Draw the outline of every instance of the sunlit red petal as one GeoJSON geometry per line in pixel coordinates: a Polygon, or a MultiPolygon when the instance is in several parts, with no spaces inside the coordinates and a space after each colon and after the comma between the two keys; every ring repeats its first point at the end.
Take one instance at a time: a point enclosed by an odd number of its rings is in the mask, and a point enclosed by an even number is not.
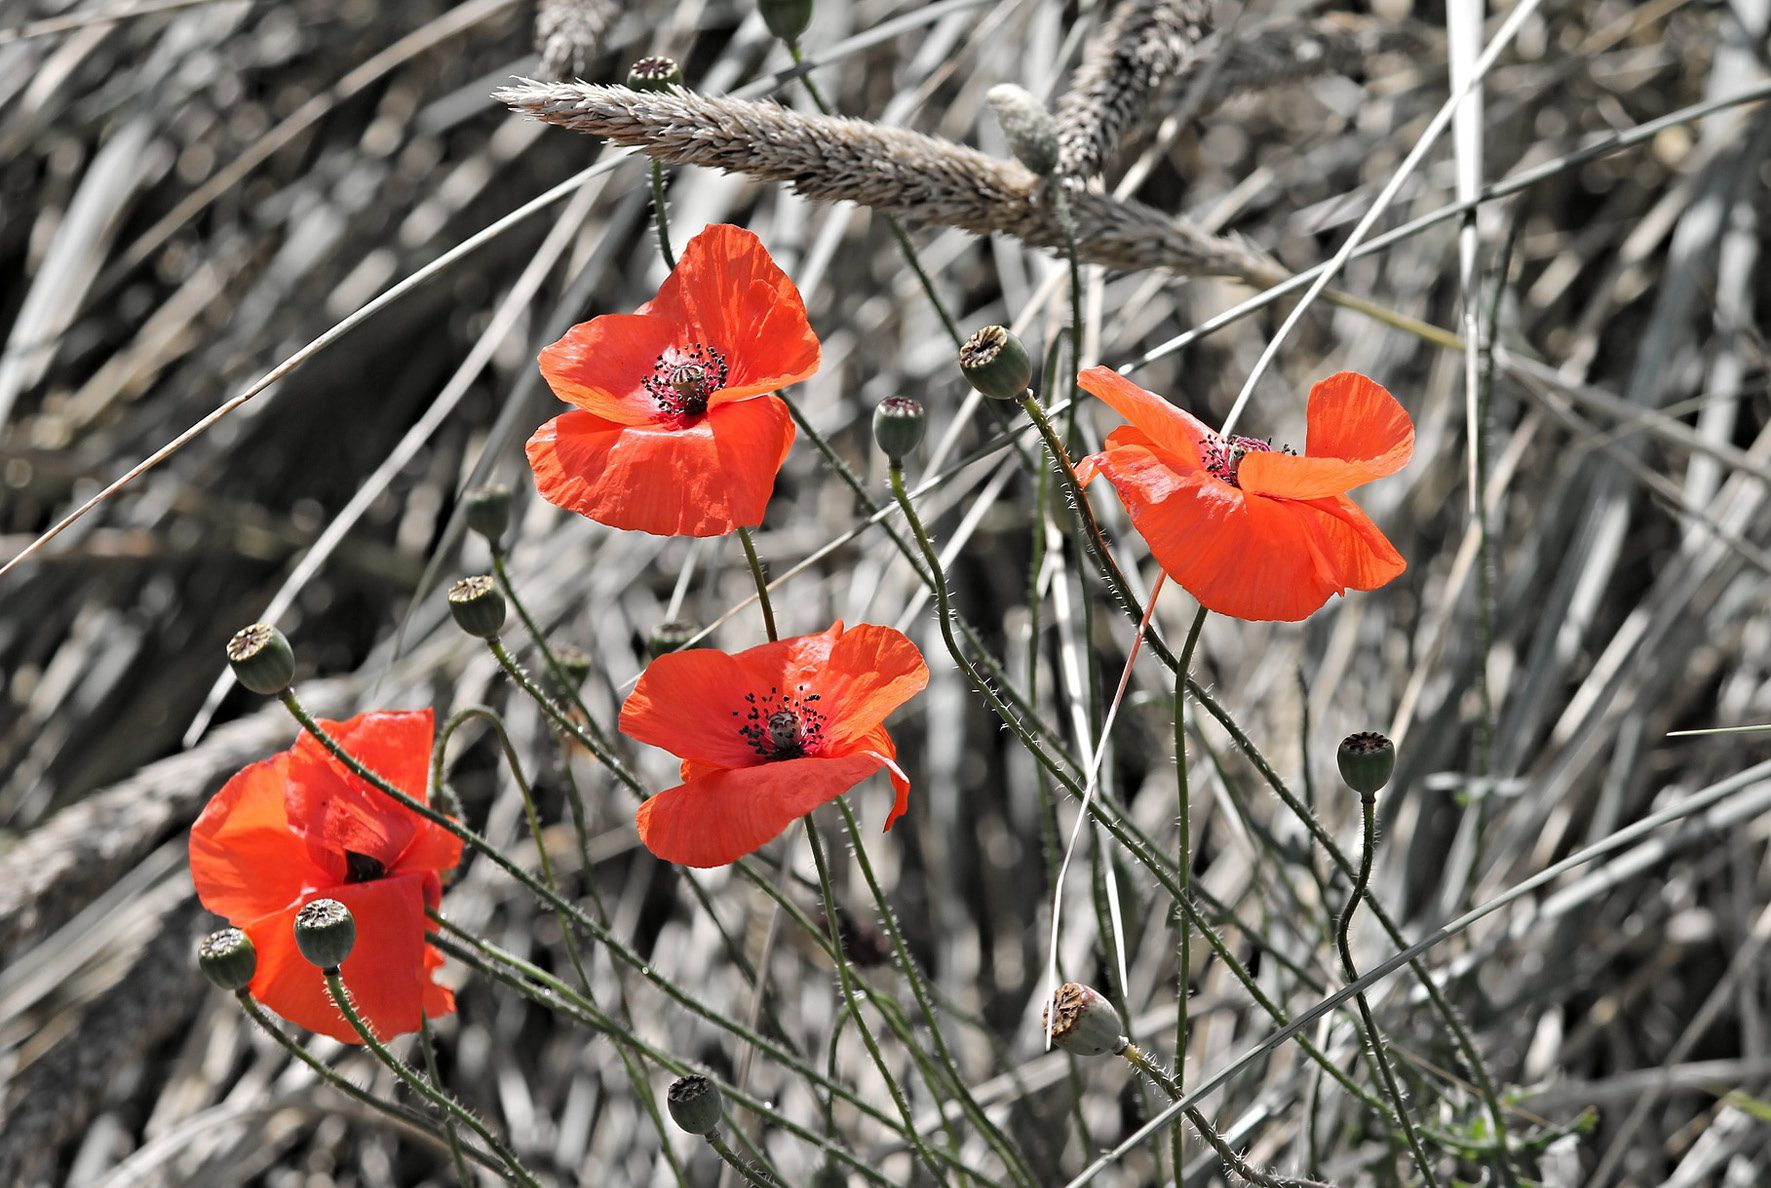
{"type": "Polygon", "coordinates": [[[694,759],[722,768],[751,765],[763,759],[739,733],[745,708],[744,693],[757,691],[735,657],[713,649],[697,649],[661,655],[647,667],[624,703],[619,718],[619,731],[638,741],[662,748],[681,758],[694,759]]]}
{"type": "Polygon", "coordinates": [[[666,861],[688,866],[707,867],[731,863],[766,844],[800,817],[851,788],[887,764],[879,754],[861,753],[834,758],[802,758],[716,772],[657,794],[641,805],[636,820],[640,837],[650,851],[666,861]]]}
{"type": "MultiPolygon", "coordinates": [[[[356,776],[313,737],[304,733],[290,752],[285,795],[291,829],[307,841],[313,861],[343,878],[345,851],[366,855],[392,870],[421,832],[433,829],[423,819],[356,776]]],[[[434,733],[434,716],[429,708],[418,711],[370,712],[343,722],[321,722],[322,729],[364,767],[421,802],[425,800],[430,748],[434,733]]]]}
{"type": "Polygon", "coordinates": [[[1314,524],[1335,580],[1347,589],[1375,590],[1406,571],[1406,563],[1390,542],[1363,511],[1346,496],[1307,502],[1306,506],[1315,515],[1314,524]]]}
{"type": "Polygon", "coordinates": [[[895,744],[883,725],[877,727],[853,741],[854,753],[874,753],[887,760],[886,771],[895,794],[894,803],[883,824],[882,831],[889,831],[895,823],[908,810],[909,777],[896,762],[897,754],[895,744]]]}
{"type": "Polygon", "coordinates": [[[1217,441],[1217,434],[1202,422],[1160,397],[1140,387],[1109,367],[1097,366],[1081,372],[1078,377],[1079,385],[1105,402],[1149,438],[1158,452],[1169,456],[1172,465],[1182,468],[1201,466],[1201,444],[1217,441]]]}
{"type": "Polygon", "coordinates": [[[701,342],[724,353],[729,369],[726,386],[709,399],[711,406],[781,389],[815,374],[819,363],[819,343],[809,324],[801,295],[753,233],[730,224],[711,225],[691,239],[655,299],[641,308],[641,313],[661,316],[684,328],[687,340],[701,342]]]}
{"type": "Polygon", "coordinates": [[[716,536],[762,523],[776,475],[791,446],[796,431],[783,403],[771,397],[712,407],[705,417],[686,427],[619,425],[587,412],[570,412],[543,425],[530,440],[526,450],[540,491],[552,503],[613,527],[662,535],[716,536]]]}
{"type": "Polygon", "coordinates": [[[332,872],[312,861],[306,844],[290,830],[285,804],[289,755],[281,754],[248,766],[229,780],[209,802],[193,827],[189,846],[190,868],[199,899],[208,910],[236,922],[253,920],[296,904],[304,890],[332,878],[332,872]]]}
{"type": "Polygon", "coordinates": [[[684,345],[682,329],[668,318],[643,314],[603,315],[572,327],[561,338],[542,350],[539,358],[540,368],[550,388],[560,399],[617,424],[648,424],[662,419],[662,410],[642,385],[653,375],[660,354],[668,347],[684,345]]]}
{"type": "Polygon", "coordinates": [[[1238,480],[1245,491],[1293,499],[1320,499],[1336,496],[1401,468],[1411,457],[1414,435],[1412,424],[1405,410],[1385,389],[1357,372],[1341,372],[1314,385],[1309,399],[1307,454],[1301,458],[1276,452],[1247,454],[1238,468],[1238,480]]]}
{"type": "MultiPolygon", "coordinates": [[[[439,962],[426,960],[425,920],[420,876],[405,876],[329,888],[307,895],[303,902],[323,896],[338,899],[350,909],[356,922],[357,942],[340,970],[357,1008],[378,1036],[383,1039],[419,1029],[421,1013],[428,1009],[432,1015],[447,1013],[454,1005],[448,993],[427,992],[431,971],[439,962]]],[[[361,1040],[331,1002],[320,971],[302,957],[293,940],[293,920],[299,904],[246,925],[258,954],[258,971],[250,986],[251,994],[276,1014],[306,1029],[351,1043],[361,1040]]]]}
{"type": "Polygon", "coordinates": [[[841,635],[830,648],[825,670],[816,679],[820,698],[819,709],[828,719],[826,734],[828,753],[841,753],[869,734],[896,709],[925,688],[930,674],[919,650],[904,634],[890,628],[863,623],[841,635]]]}

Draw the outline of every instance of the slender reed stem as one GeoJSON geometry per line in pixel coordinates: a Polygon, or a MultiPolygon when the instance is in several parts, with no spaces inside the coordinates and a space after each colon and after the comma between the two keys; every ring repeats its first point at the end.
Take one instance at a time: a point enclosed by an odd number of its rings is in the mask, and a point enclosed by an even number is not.
{"type": "Polygon", "coordinates": [[[671,247],[664,168],[660,162],[653,160],[650,166],[650,176],[655,224],[660,252],[667,269],[674,271],[677,262],[671,247]]]}
{"type": "Polygon", "coordinates": [[[750,570],[754,580],[767,637],[770,642],[775,642],[779,638],[767,581],[748,527],[739,526],[737,532],[750,570]]]}
{"type": "MultiPolygon", "coordinates": [[[[1423,1180],[1431,1188],[1437,1188],[1438,1181],[1407,1110],[1407,1106],[1385,1050],[1385,1044],[1365,993],[1357,990],[1354,995],[1363,1024],[1367,1045],[1423,1180]]],[[[1359,976],[1353,958],[1350,943],[1351,923],[1359,902],[1369,882],[1375,845],[1375,795],[1362,795],[1363,840],[1360,863],[1351,894],[1337,921],[1337,942],[1344,974],[1349,982],[1356,982],[1359,976]]]]}
{"type": "Polygon", "coordinates": [[[408,1088],[429,1103],[444,1116],[452,1116],[473,1130],[508,1168],[511,1180],[528,1188],[541,1188],[540,1184],[523,1166],[514,1153],[476,1116],[443,1091],[428,1084],[410,1069],[380,1041],[358,1012],[336,966],[323,971],[326,986],[334,1004],[365,1044],[408,1088]]]}

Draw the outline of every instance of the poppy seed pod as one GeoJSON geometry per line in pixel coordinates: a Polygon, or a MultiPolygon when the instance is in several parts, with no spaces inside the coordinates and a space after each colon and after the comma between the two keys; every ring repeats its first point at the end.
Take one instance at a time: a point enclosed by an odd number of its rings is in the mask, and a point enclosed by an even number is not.
{"type": "Polygon", "coordinates": [[[775,37],[790,44],[796,43],[809,26],[814,7],[813,0],[759,0],[758,7],[766,26],[775,37]]]}
{"type": "Polygon", "coordinates": [[[1032,361],[1021,341],[1003,326],[991,325],[976,331],[959,350],[959,362],[961,370],[968,382],[983,395],[1001,400],[1018,400],[1027,392],[1033,373],[1032,361]]]}
{"type": "Polygon", "coordinates": [[[513,492],[507,487],[500,484],[474,488],[467,492],[464,499],[464,517],[468,527],[494,545],[499,543],[509,526],[513,492]]]}
{"type": "Polygon", "coordinates": [[[1117,1010],[1097,991],[1077,983],[1065,983],[1054,995],[1041,1021],[1049,1028],[1053,1044],[1074,1055],[1089,1056],[1118,1054],[1130,1043],[1117,1010]]]}
{"type": "Polygon", "coordinates": [[[252,692],[274,696],[289,688],[294,673],[295,661],[291,645],[281,631],[271,625],[261,623],[242,628],[226,644],[226,657],[238,682],[252,692]]]}
{"type": "Polygon", "coordinates": [[[240,929],[231,927],[212,933],[199,944],[197,956],[199,967],[214,985],[223,990],[234,991],[244,989],[251,981],[256,971],[256,951],[250,938],[240,929]]]}
{"type": "Polygon", "coordinates": [[[1015,84],[1000,84],[990,88],[986,95],[1013,153],[1029,170],[1042,177],[1049,177],[1056,171],[1060,154],[1058,130],[1053,116],[1035,96],[1015,84]]]}
{"type": "Polygon", "coordinates": [[[478,575],[462,579],[452,586],[447,594],[451,614],[458,626],[466,633],[488,640],[496,638],[503,627],[506,617],[506,603],[492,576],[478,575]]]}
{"type": "Polygon", "coordinates": [[[678,620],[671,620],[658,625],[648,638],[647,645],[649,656],[654,659],[666,654],[681,650],[694,638],[698,630],[693,624],[678,620]]]}
{"type": "Polygon", "coordinates": [[[294,933],[298,948],[308,962],[324,970],[336,969],[348,958],[355,944],[356,926],[353,916],[344,904],[334,899],[322,898],[311,901],[299,910],[294,920],[294,933]]]}
{"type": "Polygon", "coordinates": [[[1395,764],[1395,748],[1390,738],[1375,732],[1360,732],[1349,736],[1341,742],[1337,752],[1337,760],[1342,777],[1348,786],[1366,798],[1371,798],[1387,784],[1393,773],[1395,764]]]}
{"type": "Polygon", "coordinates": [[[667,1092],[667,1107],[674,1121],[686,1132],[698,1135],[710,1135],[718,1129],[723,1109],[722,1096],[717,1086],[704,1076],[694,1075],[680,1078],[673,1082],[667,1092]]]}
{"type": "Polygon", "coordinates": [[[894,467],[901,467],[903,461],[919,444],[924,434],[925,414],[920,401],[895,395],[884,400],[877,406],[873,419],[873,433],[879,447],[894,467]]]}
{"type": "Polygon", "coordinates": [[[626,82],[629,89],[645,92],[660,92],[684,85],[684,76],[678,63],[672,58],[661,56],[651,56],[639,60],[631,66],[626,82]]]}

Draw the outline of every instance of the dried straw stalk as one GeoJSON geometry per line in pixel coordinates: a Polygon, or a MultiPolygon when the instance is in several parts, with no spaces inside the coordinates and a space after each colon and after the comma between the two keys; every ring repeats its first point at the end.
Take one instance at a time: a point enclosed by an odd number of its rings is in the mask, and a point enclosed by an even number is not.
{"type": "Polygon", "coordinates": [[[583,77],[588,73],[601,47],[602,35],[614,19],[615,7],[611,0],[538,0],[535,22],[535,46],[541,56],[538,71],[547,78],[568,79],[583,77]]]}
{"type": "Polygon", "coordinates": [[[1123,0],[1085,49],[1083,59],[1055,110],[1060,139],[1060,174],[1083,181],[1100,173],[1111,161],[1128,131],[1143,120],[1157,93],[1191,56],[1194,48],[1211,30],[1210,0],[1123,0]]]}
{"type": "Polygon", "coordinates": [[[1280,22],[1258,29],[1215,52],[1210,45],[1186,60],[1161,88],[1146,118],[1161,115],[1209,75],[1205,103],[1213,106],[1231,98],[1332,73],[1355,74],[1380,52],[1418,51],[1424,43],[1418,32],[1398,29],[1369,18],[1336,12],[1314,20],[1280,22]]]}
{"type": "MultiPolygon", "coordinates": [[[[1000,160],[938,138],[855,119],[800,114],[774,104],[704,96],[687,92],[641,93],[622,87],[525,81],[494,93],[514,109],[552,124],[604,138],[670,164],[710,167],[765,181],[790,183],[796,192],[812,199],[856,202],[893,216],[963,229],[979,235],[1009,234],[1035,246],[1059,250],[1064,237],[1041,179],[1014,161],[1000,160]]],[[[1161,267],[1187,276],[1230,276],[1265,285],[1286,274],[1253,247],[1237,239],[1216,237],[1145,205],[1079,191],[1070,197],[1082,260],[1128,271],[1161,267]]]]}

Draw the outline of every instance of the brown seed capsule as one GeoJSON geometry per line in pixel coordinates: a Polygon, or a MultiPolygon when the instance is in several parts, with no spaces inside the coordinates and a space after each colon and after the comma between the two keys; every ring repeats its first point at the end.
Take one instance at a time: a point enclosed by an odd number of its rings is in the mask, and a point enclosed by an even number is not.
{"type": "Polygon", "coordinates": [[[1086,1056],[1118,1054],[1130,1043],[1117,1010],[1097,991],[1077,983],[1065,983],[1055,994],[1041,1021],[1049,1028],[1053,1044],[1072,1054],[1086,1056]]]}

